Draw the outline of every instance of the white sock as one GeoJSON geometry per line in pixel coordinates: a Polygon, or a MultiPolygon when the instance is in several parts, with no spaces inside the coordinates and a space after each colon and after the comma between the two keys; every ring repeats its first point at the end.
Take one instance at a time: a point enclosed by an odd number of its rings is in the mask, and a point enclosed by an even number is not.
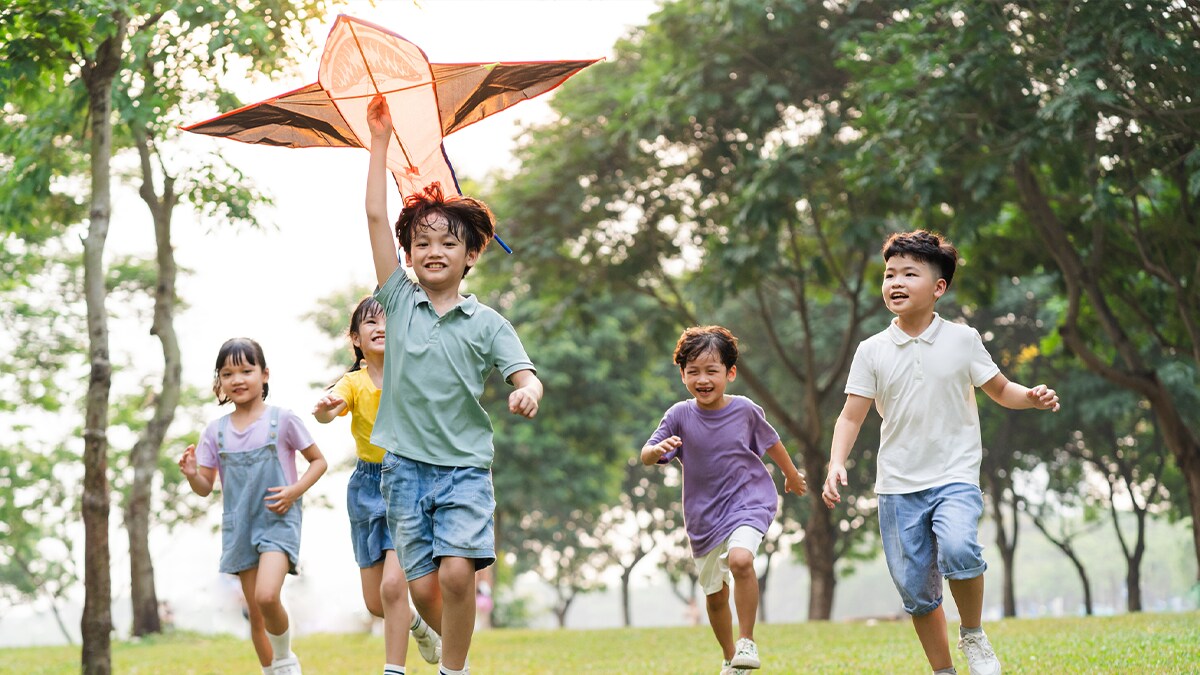
{"type": "Polygon", "coordinates": [[[415,633],[419,631],[423,623],[423,622],[419,614],[414,611],[412,621],[410,625],[410,632],[415,633]]]}
{"type": "Polygon", "coordinates": [[[389,664],[385,664],[383,675],[405,675],[405,666],[399,665],[389,664]]]}
{"type": "Polygon", "coordinates": [[[983,632],[982,626],[972,628],[968,628],[960,625],[960,638],[968,634],[982,634],[983,632]]]}
{"type": "Polygon", "coordinates": [[[263,666],[262,669],[263,675],[271,675],[274,671],[274,666],[263,666]]]}
{"type": "Polygon", "coordinates": [[[463,670],[454,670],[442,665],[439,668],[439,675],[469,675],[469,665],[464,665],[463,670]]]}
{"type": "Polygon", "coordinates": [[[267,638],[272,648],[274,656],[274,661],[292,657],[295,655],[291,652],[290,645],[290,628],[279,635],[273,635],[270,631],[266,631],[267,638]]]}

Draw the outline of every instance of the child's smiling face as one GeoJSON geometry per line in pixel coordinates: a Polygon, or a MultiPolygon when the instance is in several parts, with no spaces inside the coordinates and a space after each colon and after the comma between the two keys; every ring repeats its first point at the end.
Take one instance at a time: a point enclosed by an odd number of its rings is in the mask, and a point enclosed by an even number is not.
{"type": "Polygon", "coordinates": [[[727,385],[736,378],[736,366],[727,368],[716,351],[711,349],[703,352],[686,364],[682,370],[682,380],[688,390],[702,409],[713,410],[721,408],[725,405],[724,395],[727,385]]]}
{"type": "Polygon", "coordinates": [[[422,286],[437,290],[456,288],[464,276],[468,266],[473,266],[479,257],[479,251],[469,252],[464,242],[451,232],[445,216],[438,214],[432,214],[414,227],[410,250],[406,252],[406,263],[413,268],[422,286]]]}
{"type": "Polygon", "coordinates": [[[947,284],[931,263],[917,260],[907,255],[895,255],[887,261],[882,286],[882,292],[886,307],[893,313],[901,317],[919,317],[932,312],[936,301],[946,290],[947,284]]]}
{"type": "Polygon", "coordinates": [[[264,385],[268,380],[269,374],[267,370],[258,365],[254,365],[243,359],[228,357],[217,375],[221,391],[227,399],[239,407],[249,405],[263,398],[264,385]]]}

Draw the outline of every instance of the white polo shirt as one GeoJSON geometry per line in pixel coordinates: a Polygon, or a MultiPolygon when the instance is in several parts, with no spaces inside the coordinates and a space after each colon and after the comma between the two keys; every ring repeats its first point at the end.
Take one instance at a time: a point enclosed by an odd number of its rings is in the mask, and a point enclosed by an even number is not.
{"type": "Polygon", "coordinates": [[[931,324],[918,338],[909,336],[892,321],[888,328],[859,343],[844,392],[873,399],[882,420],[875,489],[878,494],[904,494],[957,482],[978,485],[982,446],[975,390],[999,373],[978,332],[969,326],[946,321],[935,313],[931,324]]]}

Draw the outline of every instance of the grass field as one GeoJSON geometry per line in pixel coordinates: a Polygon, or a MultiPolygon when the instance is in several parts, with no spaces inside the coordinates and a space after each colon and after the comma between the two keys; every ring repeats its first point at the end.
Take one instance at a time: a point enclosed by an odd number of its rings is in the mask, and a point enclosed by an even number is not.
{"type": "MultiPolygon", "coordinates": [[[[1097,618],[1006,620],[985,626],[1008,673],[1200,673],[1200,612],[1176,614],[1147,614],[1097,618]]],[[[719,649],[706,626],[691,628],[648,628],[597,630],[500,630],[477,633],[472,649],[472,672],[476,675],[515,673],[595,673],[716,674],[719,669],[719,649]]],[[[756,631],[765,673],[929,673],[908,621],[873,624],[845,623],[762,625],[756,631]]],[[[260,673],[250,642],[231,637],[173,634],[135,643],[121,642],[113,644],[113,672],[119,674],[191,673],[195,674],[260,673]]],[[[367,675],[382,672],[383,639],[364,635],[325,634],[300,637],[295,647],[307,675],[362,673],[367,675]]],[[[78,647],[0,648],[0,672],[26,675],[80,672],[78,647]]],[[[414,647],[410,649],[408,674],[433,675],[437,669],[422,662],[414,647]]],[[[955,661],[960,673],[968,673],[964,659],[955,651],[955,661]]]]}

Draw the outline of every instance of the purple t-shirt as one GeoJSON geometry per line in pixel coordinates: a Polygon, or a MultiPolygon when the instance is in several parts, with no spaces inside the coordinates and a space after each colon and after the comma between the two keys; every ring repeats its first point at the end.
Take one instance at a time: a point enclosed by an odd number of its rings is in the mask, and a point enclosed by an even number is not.
{"type": "Polygon", "coordinates": [[[652,446],[673,435],[683,440],[680,447],[663,455],[658,463],[665,464],[677,457],[683,467],[683,503],[685,524],[694,557],[701,557],[725,541],[738,526],[748,525],[765,534],[777,511],[778,493],[761,457],[781,439],[765,418],[763,410],[750,399],[740,396],[730,396],[729,404],[718,410],[704,410],[692,399],[676,403],[665,414],[658,428],[646,444],[652,446]]]}
{"type": "MultiPolygon", "coordinates": [[[[289,486],[297,481],[296,452],[301,451],[312,445],[314,441],[300,419],[290,410],[280,408],[278,418],[279,430],[277,436],[276,451],[289,486]]],[[[224,438],[225,452],[246,452],[266,446],[269,441],[269,423],[272,408],[268,406],[260,417],[243,430],[238,431],[231,422],[227,424],[224,438]]],[[[224,485],[223,468],[220,463],[217,439],[221,417],[209,424],[203,432],[196,451],[197,465],[209,468],[217,467],[224,485]]]]}

